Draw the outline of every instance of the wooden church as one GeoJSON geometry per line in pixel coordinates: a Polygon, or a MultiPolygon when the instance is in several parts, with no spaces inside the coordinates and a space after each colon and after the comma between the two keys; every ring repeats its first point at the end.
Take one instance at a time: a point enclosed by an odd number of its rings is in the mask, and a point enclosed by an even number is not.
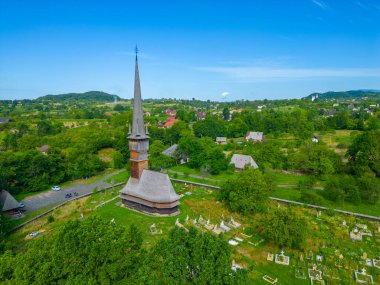
{"type": "Polygon", "coordinates": [[[148,161],[149,137],[147,129],[144,125],[142,104],[138,64],[137,54],[136,52],[135,69],[134,96],[133,111],[133,117],[132,128],[130,128],[128,136],[130,153],[131,175],[125,187],[119,192],[122,199],[122,205],[145,213],[167,215],[178,213],[179,198],[174,189],[168,175],[163,173],[148,170],[148,161]]]}

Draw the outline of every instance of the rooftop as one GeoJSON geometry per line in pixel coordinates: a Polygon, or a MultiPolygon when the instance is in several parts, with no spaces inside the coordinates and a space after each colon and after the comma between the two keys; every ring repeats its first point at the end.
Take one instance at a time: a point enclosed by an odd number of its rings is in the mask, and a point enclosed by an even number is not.
{"type": "Polygon", "coordinates": [[[125,194],[129,195],[145,200],[152,202],[159,203],[171,203],[177,201],[180,197],[176,194],[169,177],[167,174],[153,171],[149,170],[143,170],[140,180],[138,180],[130,177],[126,185],[120,192],[121,194],[125,194]]]}
{"type": "Polygon", "coordinates": [[[255,162],[251,156],[247,155],[237,154],[233,154],[232,158],[231,159],[230,164],[234,164],[236,169],[244,169],[247,164],[255,169],[259,168],[258,167],[257,163],[255,162]]]}

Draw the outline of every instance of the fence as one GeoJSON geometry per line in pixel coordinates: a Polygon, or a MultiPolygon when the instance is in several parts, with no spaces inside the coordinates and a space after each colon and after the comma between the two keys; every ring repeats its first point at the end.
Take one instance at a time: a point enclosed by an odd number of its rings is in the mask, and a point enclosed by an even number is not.
{"type": "MultiPolygon", "coordinates": [[[[316,205],[308,204],[307,204],[300,202],[272,197],[268,197],[272,200],[276,200],[275,201],[284,203],[289,204],[299,205],[322,210],[330,210],[348,215],[352,215],[357,217],[362,218],[378,221],[380,221],[380,217],[373,216],[347,211],[336,209],[332,209],[325,207],[316,205]]],[[[221,189],[219,188],[221,187],[200,183],[176,179],[171,178],[171,180],[178,183],[189,184],[202,187],[217,190],[221,189]]]]}

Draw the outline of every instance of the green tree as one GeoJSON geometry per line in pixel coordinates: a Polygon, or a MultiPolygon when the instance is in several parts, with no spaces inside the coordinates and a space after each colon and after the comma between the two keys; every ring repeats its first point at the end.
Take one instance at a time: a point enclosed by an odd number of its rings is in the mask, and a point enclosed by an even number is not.
{"type": "Polygon", "coordinates": [[[6,281],[10,284],[110,284],[114,283],[125,284],[130,278],[134,278],[141,265],[143,251],[141,250],[142,236],[135,226],[131,226],[128,230],[124,227],[96,217],[80,221],[71,221],[63,225],[53,237],[35,240],[29,244],[25,251],[20,252],[13,256],[8,252],[0,257],[1,268],[0,273],[0,281],[6,281]]]}
{"type": "Polygon", "coordinates": [[[360,190],[360,194],[363,200],[364,200],[371,204],[375,204],[379,199],[380,193],[380,183],[379,179],[375,177],[372,173],[366,172],[359,177],[358,181],[358,185],[360,190]]]}
{"type": "Polygon", "coordinates": [[[225,126],[223,122],[224,121],[219,120],[216,118],[211,116],[207,116],[205,120],[201,120],[196,122],[193,126],[194,134],[198,137],[206,137],[204,136],[210,137],[214,139],[218,136],[223,136],[225,133],[225,126]]]}
{"type": "Polygon", "coordinates": [[[113,167],[117,169],[121,169],[125,165],[126,161],[125,162],[124,157],[121,152],[117,151],[115,151],[113,155],[113,167]]]}
{"type": "MultiPolygon", "coordinates": [[[[210,233],[199,234],[193,227],[188,233],[182,229],[176,228],[169,233],[169,238],[160,240],[150,254],[150,264],[142,269],[141,275],[149,276],[151,280],[152,284],[246,284],[247,280],[246,275],[243,271],[239,270],[237,273],[231,270],[231,249],[225,241],[220,237],[216,237],[210,233]]],[[[147,277],[146,283],[149,282],[147,277]]]]}
{"type": "Polygon", "coordinates": [[[370,132],[365,132],[360,135],[356,136],[350,147],[348,149],[346,154],[349,160],[349,166],[353,173],[360,174],[367,171],[369,169],[376,173],[378,175],[380,175],[380,131],[368,131],[370,132]]]}
{"type": "Polygon", "coordinates": [[[230,115],[229,110],[226,106],[223,110],[223,119],[225,120],[229,120],[230,119],[230,115]]]}
{"type": "Polygon", "coordinates": [[[295,248],[302,248],[305,243],[307,235],[307,228],[308,228],[306,220],[298,215],[298,214],[288,209],[276,208],[270,211],[264,216],[260,222],[259,230],[267,239],[276,243],[277,245],[295,248]]]}
{"type": "Polygon", "coordinates": [[[234,211],[237,211],[247,215],[250,214],[265,211],[268,203],[269,187],[263,174],[259,170],[249,169],[241,172],[237,175],[227,180],[222,185],[220,191],[220,198],[228,207],[234,211]]]}
{"type": "Polygon", "coordinates": [[[155,169],[159,168],[166,167],[175,163],[175,159],[174,159],[163,154],[162,153],[167,147],[165,146],[161,140],[156,140],[150,145],[149,156],[149,164],[151,169],[155,169]]]}

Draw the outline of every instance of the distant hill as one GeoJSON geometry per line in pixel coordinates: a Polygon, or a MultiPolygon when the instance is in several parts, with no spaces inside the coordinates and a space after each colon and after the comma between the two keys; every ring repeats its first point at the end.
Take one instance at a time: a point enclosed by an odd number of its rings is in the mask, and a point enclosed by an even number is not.
{"type": "Polygon", "coordinates": [[[306,97],[304,98],[309,99],[318,96],[319,101],[320,100],[333,99],[350,99],[357,98],[370,97],[368,98],[380,97],[380,90],[368,90],[362,89],[364,90],[357,90],[345,91],[337,92],[331,91],[323,93],[313,93],[306,97]]]}
{"type": "Polygon", "coordinates": [[[90,92],[80,93],[71,93],[55,95],[47,95],[37,98],[37,100],[42,101],[54,101],[58,102],[67,101],[80,100],[84,100],[100,102],[112,102],[116,100],[120,100],[120,97],[116,95],[112,95],[104,92],[98,91],[88,91],[90,92]]]}

